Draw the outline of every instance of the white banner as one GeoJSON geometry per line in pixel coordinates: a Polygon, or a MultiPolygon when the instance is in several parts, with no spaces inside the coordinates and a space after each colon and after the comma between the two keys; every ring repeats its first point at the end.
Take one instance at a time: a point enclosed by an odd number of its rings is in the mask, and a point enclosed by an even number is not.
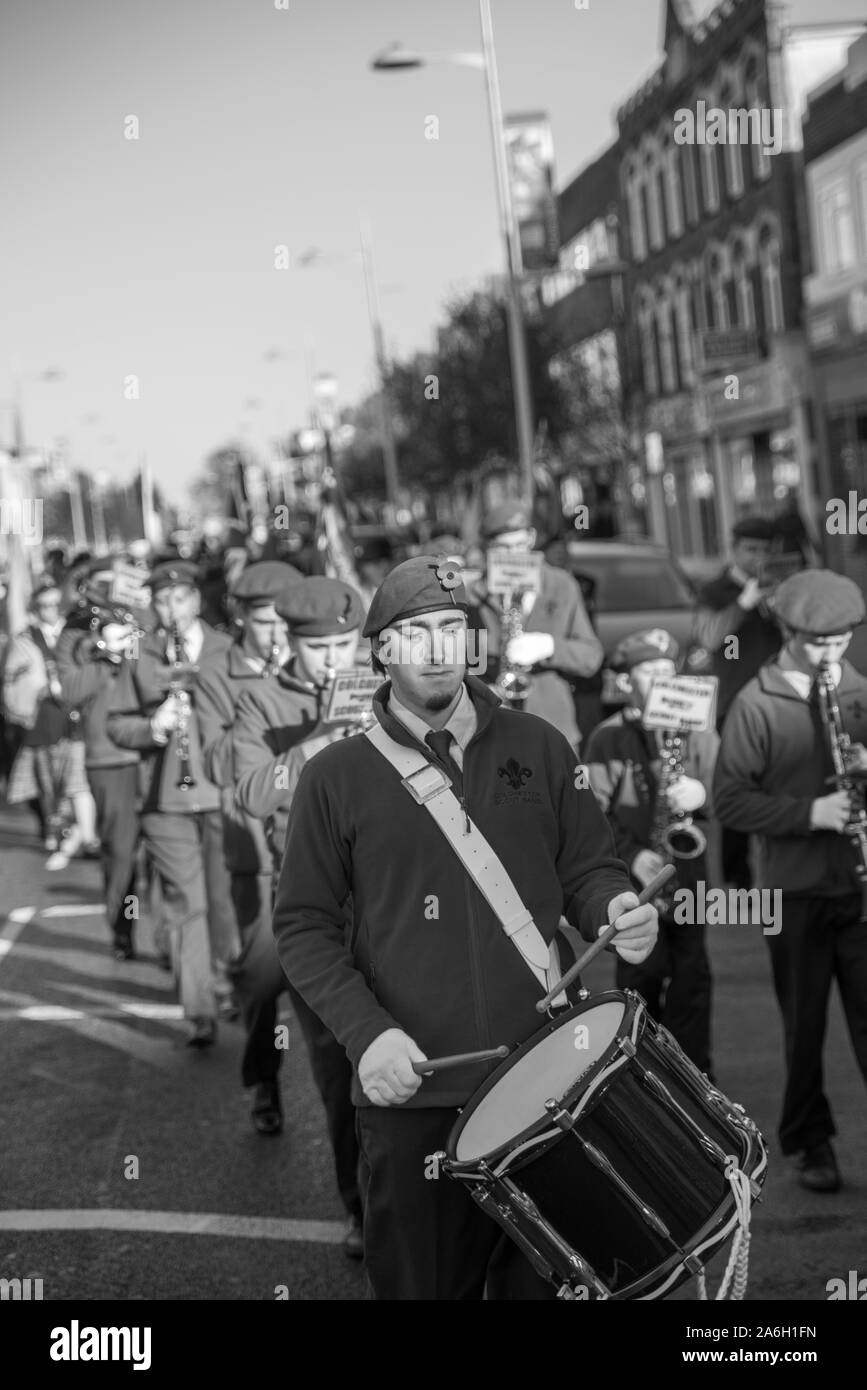
{"type": "Polygon", "coordinates": [[[650,689],[641,721],[646,728],[694,732],[705,731],[714,727],[718,677],[655,677],[650,689]]]}

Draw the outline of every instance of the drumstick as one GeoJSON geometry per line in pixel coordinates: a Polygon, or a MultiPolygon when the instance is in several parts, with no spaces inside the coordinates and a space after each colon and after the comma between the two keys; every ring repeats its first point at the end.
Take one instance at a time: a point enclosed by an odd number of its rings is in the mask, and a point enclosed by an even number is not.
{"type": "Polygon", "coordinates": [[[412,1068],[416,1074],[421,1075],[463,1065],[504,1058],[509,1055],[509,1049],[505,1044],[493,1049],[448,1056],[411,1063],[412,1068]]]}
{"type": "MultiPolygon", "coordinates": [[[[587,965],[615,936],[618,922],[614,920],[586,950],[560,980],[536,1005],[537,1011],[541,1013],[546,1011],[552,1000],[568,987],[587,965]]],[[[643,905],[652,900],[675,872],[675,865],[667,864],[660,872],[638,895],[638,905],[643,905]]]]}

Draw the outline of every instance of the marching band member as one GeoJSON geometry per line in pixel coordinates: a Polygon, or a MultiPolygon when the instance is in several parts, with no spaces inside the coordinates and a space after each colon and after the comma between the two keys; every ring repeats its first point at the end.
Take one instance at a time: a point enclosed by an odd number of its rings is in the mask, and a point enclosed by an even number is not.
{"type": "MultiPolygon", "coordinates": [[[[610,660],[619,691],[626,696],[626,705],[591,732],[584,754],[590,782],[611,827],[617,852],[641,889],[651,882],[669,859],[654,842],[654,830],[680,814],[706,816],[719,739],[715,730],[688,733],[682,740],[682,773],[665,787],[663,804],[659,802],[665,745],[663,732],[642,727],[642,715],[654,678],[676,675],[677,643],[667,631],[654,629],[635,633],[620,641],[610,660]]],[[[668,885],[660,918],[659,935],[654,951],[639,965],[617,959],[616,988],[637,990],[646,1000],[650,1013],[669,1030],[699,1070],[710,1073],[711,972],[706,949],[704,923],[677,923],[674,919],[673,888],[668,885]]],[[[704,850],[695,859],[677,861],[676,887],[693,889],[708,874],[704,850]]]]}
{"type": "Polygon", "coordinates": [[[234,795],[233,735],[238,706],[246,690],[275,677],[289,655],[286,625],[275,609],[275,602],[303,576],[290,565],[276,560],[249,565],[232,584],[231,595],[238,607],[240,630],[236,641],[221,653],[221,658],[201,673],[194,693],[207,775],[221,790],[224,860],[230,875],[232,900],[242,942],[258,922],[270,932],[272,863],[261,822],[238,809],[234,795]]]}
{"type": "Polygon", "coordinates": [[[195,566],[182,560],[159,563],[150,576],[153,609],[163,628],[141,639],[138,656],[122,665],[109,710],[108,734],[117,745],[140,752],[143,784],[142,834],[158,875],[179,981],[184,1015],[191,1023],[189,1046],[204,1047],[216,1041],[217,990],[224,1010],[229,1000],[228,962],[237,952],[237,931],[231,906],[230,886],[223,859],[220,790],[205,774],[196,712],[184,691],[195,688],[197,672],[225,663],[230,637],[213,630],[199,619],[200,598],[195,566]]]}
{"type": "MultiPolygon", "coordinates": [[[[269,822],[269,836],[274,852],[274,873],[280,869],[287,816],[305,754],[342,735],[345,729],[323,730],[320,721],[331,673],[354,667],[364,610],[359,593],[338,579],[310,577],[288,589],[275,605],[288,626],[293,656],[276,680],[260,683],[246,691],[239,704],[233,739],[237,803],[244,811],[269,822]],[[292,753],[299,755],[299,763],[292,766],[292,753]]],[[[281,1053],[275,1046],[277,1000],[287,986],[268,923],[248,940],[235,976],[244,1005],[247,1038],[242,1069],[243,1084],[254,1087],[253,1120],[261,1133],[277,1133],[283,1126],[278,1078],[281,1053]]],[[[358,1189],[358,1149],[350,1090],[351,1070],[343,1048],[291,984],[287,985],[308,1052],[314,1079],[323,1101],[335,1162],[339,1190],[349,1217],[344,1247],[349,1256],[361,1258],[361,1202],[358,1189]]]]}
{"type": "MultiPolygon", "coordinates": [[[[503,651],[504,599],[489,592],[485,577],[469,588],[471,608],[470,625],[484,627],[488,637],[487,656],[494,659],[483,679],[494,682],[503,659],[529,671],[529,693],[522,709],[549,720],[576,750],[582,737],[576,721],[575,703],[567,678],[592,676],[602,665],[603,648],[590,623],[579,584],[569,573],[544,563],[539,594],[529,590],[519,597],[523,631],[508,640],[503,651]]],[[[483,519],[481,530],[486,552],[494,547],[519,552],[531,552],[536,544],[536,531],[531,527],[529,511],[522,503],[508,502],[492,508],[483,519]]]]}
{"type": "MultiPolygon", "coordinates": [[[[784,646],[777,659],[763,667],[736,698],[724,726],[712,794],[720,821],[760,836],[762,884],[782,892],[782,930],[766,937],[785,1040],[786,1081],[778,1132],[783,1153],[791,1158],[801,1185],[815,1191],[836,1192],[842,1183],[830,1138],[836,1133],[829,1102],[824,1092],[822,1056],[831,981],[836,977],[856,1060],[867,1081],[867,922],[861,920],[862,894],[856,874],[858,855],[845,832],[855,798],[845,789],[827,789],[833,769],[816,682],[819,667],[825,667],[836,690],[843,727],[852,740],[852,763],[862,770],[867,762],[867,680],[843,659],[855,626],[865,619],[863,594],[851,580],[830,571],[806,570],[785,580],[776,592],[775,611],[784,631],[784,646]]],[[[856,800],[863,807],[863,783],[856,800]]]]}
{"type": "Polygon", "coordinates": [[[3,700],[6,718],[22,730],[21,740],[11,772],[7,794],[8,803],[29,802],[38,812],[46,849],[51,852],[45,866],[48,871],[63,869],[80,850],[92,858],[100,846],[95,837],[95,807],[86,777],[84,743],[76,711],[71,714],[65,703],[56,662],[57,646],[64,627],[59,586],[50,580],[36,587],[30,602],[31,616],[25,628],[11,639],[4,667],[3,700]],[[75,822],[64,841],[62,807],[67,798],[72,804],[75,822]]]}
{"type": "Polygon", "coordinates": [[[514,1244],[483,1214],[461,1184],[426,1177],[429,1156],[444,1147],[458,1110],[486,1074],[484,1066],[439,1072],[423,1082],[410,1065],[436,1054],[452,1054],[526,1040],[539,1028],[536,1004],[546,988],[519,952],[552,942],[562,913],[591,940],[617,917],[618,952],[634,962],[646,958],[656,938],[656,911],[638,903],[591,789],[578,786],[574,752],[548,721],[504,709],[485,685],[465,674],[467,596],[454,563],[422,555],[396,566],[377,591],[363,633],[372,639],[374,667],[389,678],[373,698],[377,724],[366,734],[339,740],[313,757],[301,774],[291,810],[273,921],[279,954],[288,977],[345,1048],[354,1070],[353,1092],[365,1174],[364,1256],[375,1296],[381,1299],[478,1299],[488,1281],[489,1297],[554,1297],[514,1244]],[[532,919],[510,940],[500,918],[457,860],[456,849],[390,763],[408,752],[423,776],[435,775],[438,796],[454,784],[466,818],[501,856],[532,919]],[[347,937],[344,912],[351,895],[353,928],[347,937]]]}
{"type": "Polygon", "coordinates": [[[118,747],[107,734],[107,716],[122,663],[132,654],[134,630],[130,622],[114,621],[109,609],[110,568],[103,561],[88,581],[94,601],[101,593],[107,612],[106,620],[83,630],[71,616],[57,646],[57,666],[66,705],[80,714],[85,746],[85,770],[96,807],[96,824],[100,842],[107,917],[115,959],[129,960],[135,957],[134,922],[138,919],[132,903],[136,880],[136,853],[139,835],[137,804],[139,753],[118,747]]]}
{"type": "MultiPolygon", "coordinates": [[[[767,606],[768,591],[759,584],[762,566],[770,555],[775,532],[773,522],[756,516],[742,518],[732,529],[731,559],[718,576],[699,589],[692,638],[709,652],[711,659],[711,672],[718,680],[717,707],[717,728],[720,732],[728,711],[736,695],[779,650],[782,640],[780,631],[767,606]]],[[[750,887],[749,836],[739,828],[724,826],[722,834],[722,876],[736,887],[750,887]]]]}

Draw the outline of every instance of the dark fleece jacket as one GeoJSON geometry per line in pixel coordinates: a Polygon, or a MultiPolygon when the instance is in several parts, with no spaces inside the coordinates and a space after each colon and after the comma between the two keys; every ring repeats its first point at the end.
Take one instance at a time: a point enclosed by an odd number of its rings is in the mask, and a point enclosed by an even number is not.
{"type": "MultiPolygon", "coordinates": [[[[761,670],[734,700],[724,726],[713,786],[714,806],[722,824],[762,837],[762,886],[791,895],[834,897],[859,892],[854,870],[856,861],[853,846],[845,835],[809,829],[812,802],[834,790],[825,780],[832,770],[819,712],[797,694],[774,661],[761,670]]],[[[844,728],[854,742],[867,743],[867,680],[846,661],[837,695],[844,728]]]]}
{"type": "MultiPolygon", "coordinates": [[[[543,991],[426,809],[414,801],[394,770],[363,734],[326,747],[306,765],[294,796],[274,916],[278,950],[288,977],[342,1044],[355,1068],[369,1045],[387,1028],[402,1027],[430,1057],[526,1041],[543,1022],[534,1007],[543,991]],[[355,918],[350,939],[346,940],[342,906],[351,892],[355,918]]],[[[562,915],[588,939],[595,939],[613,897],[632,888],[623,864],[616,859],[609,827],[563,736],[542,718],[505,709],[481,681],[467,679],[479,727],[464,753],[463,778],[466,810],[501,859],[546,942],[551,943],[562,915]]],[[[484,1066],[442,1072],[425,1080],[408,1106],[449,1107],[462,1104],[487,1074],[484,1066]]],[[[388,683],[373,698],[377,719],[397,741],[433,756],[387,711],[388,683]]],[[[356,1076],[352,1085],[355,1104],[367,1105],[356,1076]]]]}

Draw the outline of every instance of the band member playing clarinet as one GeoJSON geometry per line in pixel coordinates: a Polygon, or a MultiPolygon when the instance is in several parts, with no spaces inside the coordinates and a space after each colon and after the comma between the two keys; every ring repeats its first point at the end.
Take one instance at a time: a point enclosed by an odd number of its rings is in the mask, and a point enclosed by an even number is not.
{"type": "Polygon", "coordinates": [[[660,926],[658,942],[650,956],[638,965],[619,959],[615,970],[618,989],[635,988],[644,998],[652,1015],[666,1026],[692,1061],[704,1072],[710,1073],[710,1021],[712,984],[703,923],[676,921],[673,895],[678,888],[693,889],[707,875],[705,837],[699,823],[707,816],[711,782],[719,740],[714,729],[677,736],[642,726],[642,714],[654,677],[675,676],[678,647],[673,637],[662,629],[638,632],[620,641],[611,658],[618,689],[627,697],[625,707],[593,730],[584,751],[590,783],[611,826],[617,851],[640,888],[651,882],[666,862],[674,862],[678,873],[659,902],[660,926]],[[691,857],[673,857],[664,840],[670,830],[672,844],[691,857]],[[687,835],[680,827],[685,816],[699,818],[687,835]]]}
{"type": "Polygon", "coordinates": [[[142,834],[159,876],[184,1014],[192,1026],[188,1043],[199,1048],[212,1044],[216,1039],[217,994],[226,1001],[232,989],[227,977],[228,961],[237,953],[237,935],[223,855],[219,789],[205,774],[195,709],[191,701],[198,673],[223,660],[231,640],[199,620],[200,597],[195,566],[182,560],[158,564],[150,576],[153,608],[160,628],[142,639],[137,657],[124,662],[114,688],[108,719],[108,736],[121,747],[139,750],[143,785],[142,834]]]}
{"type": "Polygon", "coordinates": [[[865,619],[863,595],[852,581],[831,571],[807,570],[784,581],[776,592],[775,611],[784,633],[784,645],[777,659],[764,667],[736,698],[724,726],[713,791],[716,810],[722,822],[760,836],[762,886],[782,891],[782,930],[766,936],[785,1039],[786,1082],[778,1133],[783,1153],[791,1158],[800,1184],[814,1191],[835,1192],[842,1183],[830,1137],[836,1133],[829,1102],[824,1092],[822,1059],[830,983],[836,978],[857,1062],[867,1081],[867,924],[864,920],[862,883],[867,867],[857,831],[857,813],[864,810],[864,783],[852,775],[842,787],[834,765],[832,692],[844,737],[845,761],[853,775],[867,767],[867,680],[843,659],[855,626],[865,619]]]}
{"type": "Polygon", "coordinates": [[[431,1173],[430,1156],[444,1148],[459,1109],[490,1072],[491,1064],[464,1063],[421,1079],[412,1063],[523,1042],[539,1030],[537,1003],[575,959],[567,946],[554,943],[561,914],[590,941],[616,919],[617,952],[638,963],[653,949],[657,927],[653,905],[640,906],[592,791],[583,783],[569,742],[543,718],[503,708],[488,687],[465,673],[467,595],[457,566],[445,557],[418,556],[395,567],[374,596],[363,634],[372,639],[373,667],[386,678],[374,698],[375,725],[325,748],[306,764],[293,799],[273,921],[280,957],[289,979],[344,1046],[353,1067],[353,1092],[366,1181],[363,1252],[376,1298],[466,1300],[492,1298],[554,1297],[515,1244],[478,1208],[462,1185],[431,1173]],[[485,851],[471,868],[460,852],[464,837],[485,851]],[[494,854],[511,881],[486,873],[494,854]],[[352,931],[347,936],[344,910],[352,896],[352,931]]]}

